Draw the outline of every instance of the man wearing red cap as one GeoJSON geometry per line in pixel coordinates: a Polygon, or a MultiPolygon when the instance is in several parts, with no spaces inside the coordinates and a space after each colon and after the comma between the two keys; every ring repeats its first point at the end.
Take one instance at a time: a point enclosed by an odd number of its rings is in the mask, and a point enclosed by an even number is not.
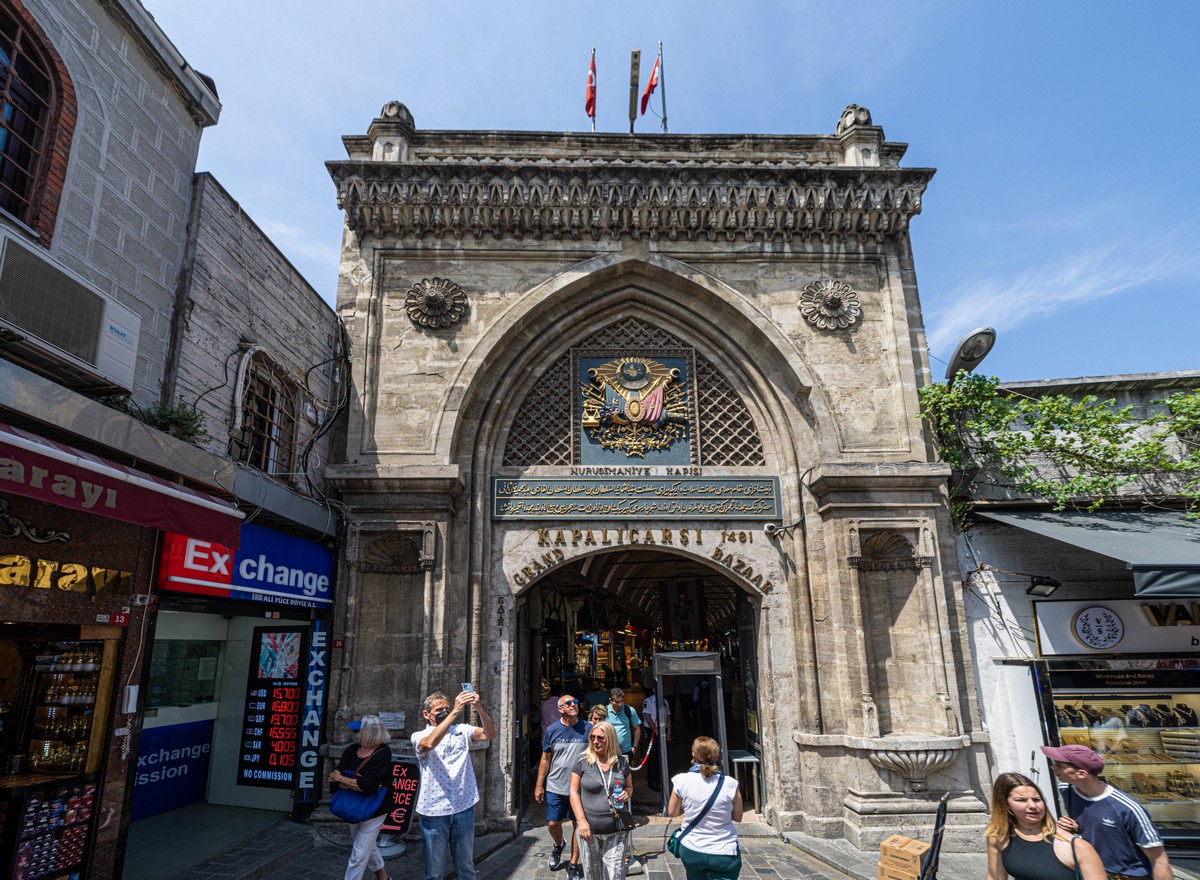
{"type": "Polygon", "coordinates": [[[1069,832],[1078,833],[1096,849],[1110,878],[1125,880],[1129,878],[1151,878],[1155,880],[1173,880],[1174,875],[1159,834],[1145,810],[1130,796],[1100,779],[1104,764],[1103,759],[1091,749],[1080,745],[1067,745],[1060,747],[1040,747],[1052,763],[1052,769],[1058,780],[1066,816],[1059,819],[1059,827],[1069,832]]]}

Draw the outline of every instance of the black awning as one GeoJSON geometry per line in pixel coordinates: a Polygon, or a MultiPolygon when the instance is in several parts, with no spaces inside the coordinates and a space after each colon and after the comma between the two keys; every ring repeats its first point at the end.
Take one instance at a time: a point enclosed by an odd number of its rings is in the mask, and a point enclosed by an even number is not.
{"type": "Polygon", "coordinates": [[[1200,521],[1188,521],[1182,511],[1103,511],[1091,512],[1065,511],[997,511],[976,509],[980,516],[1125,562],[1134,575],[1136,595],[1200,596],[1200,521]]]}

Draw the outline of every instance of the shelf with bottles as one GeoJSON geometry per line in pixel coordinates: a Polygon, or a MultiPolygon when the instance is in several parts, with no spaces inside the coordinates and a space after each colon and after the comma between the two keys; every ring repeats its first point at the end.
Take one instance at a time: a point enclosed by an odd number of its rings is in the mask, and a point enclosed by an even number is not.
{"type": "Polygon", "coordinates": [[[38,706],[91,706],[95,704],[99,684],[97,672],[66,673],[60,672],[43,673],[38,691],[37,702],[38,706]]]}
{"type": "Polygon", "coordinates": [[[103,653],[101,643],[89,642],[76,642],[74,643],[58,643],[64,646],[63,650],[57,653],[49,653],[39,654],[35,659],[35,668],[37,672],[72,673],[97,672],[101,667],[103,653]]]}

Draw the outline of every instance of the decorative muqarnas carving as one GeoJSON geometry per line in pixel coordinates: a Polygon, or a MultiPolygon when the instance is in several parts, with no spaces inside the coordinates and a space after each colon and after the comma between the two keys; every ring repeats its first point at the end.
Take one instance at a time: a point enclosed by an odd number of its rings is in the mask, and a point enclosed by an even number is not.
{"type": "Polygon", "coordinates": [[[432,569],[435,562],[433,552],[433,531],[431,526],[426,526],[422,532],[410,532],[389,534],[371,541],[366,547],[358,567],[361,571],[391,574],[415,574],[432,569]]]}
{"type": "Polygon", "coordinates": [[[849,557],[849,564],[861,571],[884,571],[915,570],[927,565],[932,561],[929,557],[918,556],[912,544],[904,536],[892,531],[885,531],[870,536],[863,542],[861,555],[849,557]]]}
{"type": "Polygon", "coordinates": [[[949,766],[955,759],[958,752],[954,749],[905,749],[903,750],[877,750],[868,752],[868,760],[879,769],[893,772],[904,778],[907,785],[914,792],[925,791],[926,779],[933,773],[949,766]]]}
{"type": "Polygon", "coordinates": [[[438,329],[458,323],[466,312],[468,304],[466,294],[460,285],[446,279],[434,277],[423,279],[412,286],[407,293],[405,303],[406,310],[411,320],[417,325],[433,329],[438,329]]]}
{"type": "Polygon", "coordinates": [[[802,291],[799,306],[802,314],[812,325],[825,330],[843,329],[855,323],[861,314],[862,310],[857,292],[844,282],[825,279],[811,283],[802,291]]]}

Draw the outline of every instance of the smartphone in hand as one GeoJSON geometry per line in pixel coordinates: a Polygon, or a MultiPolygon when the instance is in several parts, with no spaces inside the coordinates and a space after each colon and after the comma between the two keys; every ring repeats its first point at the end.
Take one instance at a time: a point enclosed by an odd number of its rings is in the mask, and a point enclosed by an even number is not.
{"type": "Polygon", "coordinates": [[[468,682],[462,682],[462,690],[469,693],[475,693],[472,683],[468,682]]]}

